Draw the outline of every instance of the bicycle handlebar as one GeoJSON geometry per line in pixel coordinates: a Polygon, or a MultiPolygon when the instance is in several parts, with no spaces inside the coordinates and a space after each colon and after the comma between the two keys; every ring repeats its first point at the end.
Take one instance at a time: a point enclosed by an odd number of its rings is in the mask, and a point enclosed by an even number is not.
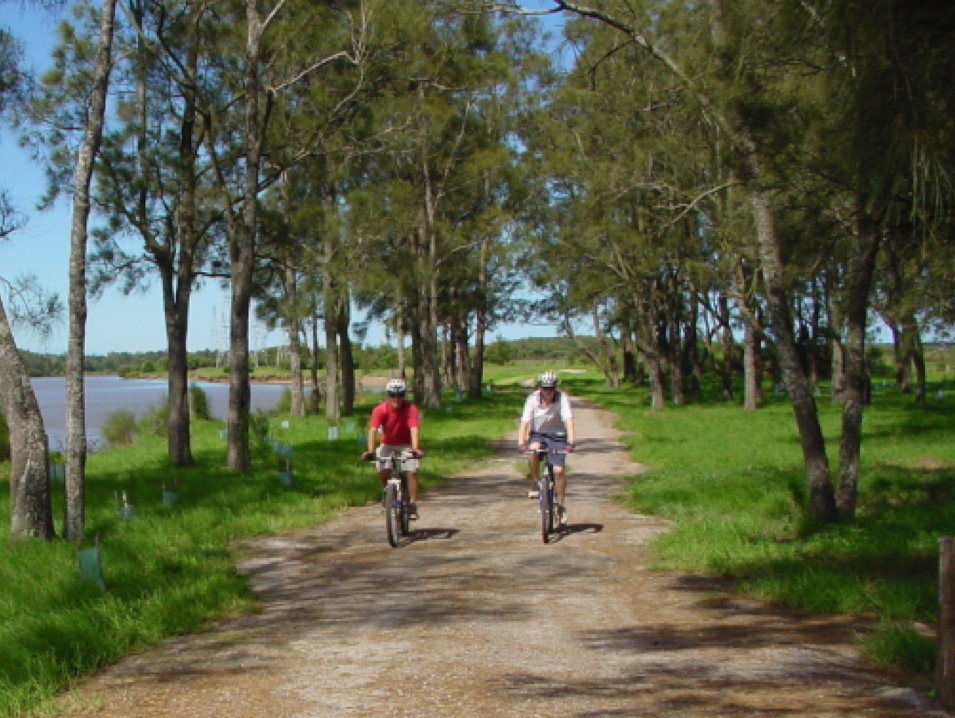
{"type": "Polygon", "coordinates": [[[422,455],[421,451],[408,450],[391,456],[382,458],[378,456],[376,452],[364,452],[361,457],[363,461],[374,462],[381,460],[389,461],[395,459],[400,461],[412,459],[420,459],[422,455]]]}

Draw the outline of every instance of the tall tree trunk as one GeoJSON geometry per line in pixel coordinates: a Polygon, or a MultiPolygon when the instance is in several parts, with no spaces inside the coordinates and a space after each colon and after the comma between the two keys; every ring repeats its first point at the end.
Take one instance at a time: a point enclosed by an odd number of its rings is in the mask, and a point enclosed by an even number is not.
{"type": "MultiPolygon", "coordinates": [[[[324,324],[325,328],[326,357],[325,368],[325,394],[326,418],[330,427],[337,427],[341,418],[339,349],[338,344],[338,322],[337,318],[338,306],[337,291],[330,267],[325,270],[325,287],[324,294],[325,316],[324,324]]],[[[328,242],[334,242],[333,238],[326,237],[326,258],[328,254],[328,242]]]]}
{"type": "MultiPolygon", "coordinates": [[[[769,202],[762,189],[752,186],[750,192],[762,270],[767,290],[770,320],[781,370],[793,408],[800,437],[806,471],[812,515],[819,520],[831,523],[838,518],[830,468],[816,404],[807,380],[800,365],[789,309],[789,300],[783,284],[783,267],[769,202]]],[[[754,156],[749,159],[754,166],[753,185],[760,172],[754,156]]]]}
{"type": "Polygon", "coordinates": [[[475,323],[473,355],[468,375],[467,392],[469,397],[476,399],[482,396],[485,345],[488,320],[487,315],[487,300],[489,293],[489,280],[488,263],[489,243],[486,239],[481,242],[479,273],[479,282],[481,299],[475,311],[475,323]]]}
{"type": "Polygon", "coordinates": [[[196,254],[201,238],[197,229],[197,181],[196,160],[198,149],[196,139],[197,111],[198,41],[197,35],[202,9],[192,7],[189,21],[184,81],[181,85],[183,100],[183,112],[179,150],[179,182],[182,193],[180,209],[176,216],[178,247],[178,265],[175,269],[176,285],[164,286],[164,306],[167,329],[168,382],[169,402],[168,456],[171,466],[189,466],[194,463],[191,447],[191,420],[188,389],[188,354],[187,343],[196,254]]]}
{"type": "Polygon", "coordinates": [[[439,324],[438,317],[438,273],[437,260],[438,240],[434,189],[427,159],[422,162],[423,174],[424,205],[422,214],[418,247],[419,262],[422,270],[420,277],[418,319],[420,326],[416,343],[420,343],[420,351],[416,352],[415,375],[416,401],[422,406],[428,408],[441,408],[441,382],[438,337],[439,324]]]}
{"type": "Polygon", "coordinates": [[[260,110],[262,88],[261,73],[261,43],[265,27],[262,22],[256,0],[246,0],[247,39],[245,57],[245,171],[243,187],[243,207],[240,230],[230,243],[230,256],[232,268],[230,315],[230,389],[229,393],[227,466],[233,470],[246,471],[251,468],[249,425],[251,405],[249,334],[249,315],[251,304],[259,210],[258,198],[263,132],[260,110]]]}
{"type": "Polygon", "coordinates": [[[846,345],[841,335],[843,328],[841,324],[837,326],[833,326],[830,332],[830,345],[831,357],[830,361],[831,381],[830,395],[833,402],[840,403],[844,401],[847,388],[846,383],[846,345]]]}
{"type": "Polygon", "coordinates": [[[746,322],[744,326],[743,349],[744,398],[743,407],[745,411],[754,411],[759,407],[761,399],[761,393],[759,389],[760,376],[759,369],[759,335],[750,322],[746,322]]]}
{"type": "Polygon", "coordinates": [[[665,409],[665,381],[660,343],[656,322],[653,319],[652,307],[647,306],[650,300],[645,300],[639,305],[641,309],[638,328],[637,346],[647,370],[651,399],[651,410],[656,411],[661,411],[665,409]]]}
{"type": "Polygon", "coordinates": [[[298,308],[298,274],[292,266],[286,266],[284,273],[284,289],[287,302],[290,308],[286,322],[286,328],[289,346],[290,375],[291,387],[291,401],[290,412],[292,416],[300,417],[305,415],[304,384],[301,356],[301,321],[298,308]]]}
{"type": "Polygon", "coordinates": [[[99,38],[89,113],[82,143],[78,152],[74,178],[70,245],[69,282],[70,323],[66,365],[67,413],[66,421],[67,437],[65,471],[65,505],[64,538],[80,542],[85,531],[85,472],[87,449],[84,376],[87,305],[87,256],[88,224],[91,208],[90,191],[96,158],[102,139],[110,75],[112,67],[111,53],[114,30],[115,0],[104,0],[101,7],[99,38]]]}
{"type": "Polygon", "coordinates": [[[844,315],[843,308],[836,297],[830,296],[829,303],[829,333],[831,388],[830,392],[832,401],[840,403],[844,401],[846,389],[846,349],[844,338],[846,321],[844,315]]]}
{"type": "Polygon", "coordinates": [[[405,325],[406,315],[405,311],[406,297],[399,295],[396,302],[396,315],[395,319],[396,337],[397,369],[397,376],[406,380],[406,334],[405,325]]]}
{"type": "Polygon", "coordinates": [[[912,356],[912,360],[916,375],[916,385],[915,400],[918,405],[924,406],[926,402],[926,394],[927,390],[926,381],[926,369],[923,345],[921,338],[919,327],[913,316],[912,327],[913,327],[912,356]]]}
{"type": "Polygon", "coordinates": [[[338,325],[338,336],[340,344],[340,368],[342,380],[342,416],[352,416],[354,412],[356,379],[355,374],[355,366],[352,342],[349,335],[350,319],[350,298],[347,288],[343,288],[337,313],[338,325]]]}
{"type": "Polygon", "coordinates": [[[180,283],[180,293],[173,299],[166,299],[174,290],[164,288],[164,296],[167,340],[168,376],[167,380],[169,399],[168,455],[171,466],[190,466],[193,462],[190,433],[190,412],[188,388],[188,357],[187,348],[189,295],[191,291],[191,277],[184,285],[180,283]]]}
{"type": "Polygon", "coordinates": [[[722,348],[723,358],[719,365],[718,370],[721,381],[723,399],[727,401],[734,401],[733,381],[734,377],[733,362],[735,346],[732,330],[728,297],[721,295],[718,300],[720,328],[719,329],[722,348]]]}
{"type": "Polygon", "coordinates": [[[671,400],[675,406],[681,406],[685,404],[684,391],[684,369],[682,363],[680,321],[670,314],[667,319],[667,359],[670,371],[670,388],[671,400]]]}
{"type": "MultiPolygon", "coordinates": [[[[781,247],[776,231],[759,149],[752,135],[749,116],[738,104],[725,110],[718,110],[717,117],[741,158],[738,175],[749,198],[756,231],[756,244],[767,295],[769,318],[780,366],[793,408],[800,436],[808,486],[811,513],[816,520],[833,523],[838,517],[831,473],[817,408],[807,378],[800,365],[790,310],[790,299],[786,290],[781,247]]],[[[723,4],[726,0],[709,0],[713,11],[712,35],[725,77],[735,77],[734,53],[726,44],[723,4]]],[[[718,109],[702,92],[699,97],[709,108],[718,109]]]]}
{"type": "Polygon", "coordinates": [[[311,385],[312,389],[309,398],[309,411],[311,415],[317,416],[319,412],[322,392],[319,377],[319,342],[318,321],[317,317],[313,316],[309,320],[311,339],[311,354],[310,369],[311,385]]]}
{"type": "Polygon", "coordinates": [[[895,366],[895,384],[896,390],[902,393],[909,393],[911,389],[911,371],[910,354],[907,350],[907,335],[898,322],[892,320],[889,324],[893,339],[893,355],[895,366]]]}
{"type": "Polygon", "coordinates": [[[838,488],[836,494],[837,507],[841,519],[852,519],[855,515],[857,501],[863,408],[867,398],[867,386],[868,380],[865,362],[865,336],[869,303],[868,298],[882,235],[880,224],[867,216],[860,220],[859,238],[862,245],[858,257],[854,260],[850,269],[847,299],[846,384],[843,407],[838,488]]]}
{"type": "Polygon", "coordinates": [[[0,398],[10,432],[11,462],[10,473],[10,537],[15,540],[30,538],[52,539],[55,535],[47,466],[48,442],[42,416],[26,367],[23,363],[14,339],[3,303],[0,298],[0,398]]]}
{"type": "Polygon", "coordinates": [[[452,325],[451,338],[455,371],[453,383],[457,392],[466,390],[471,373],[467,326],[464,320],[459,319],[452,325]]]}

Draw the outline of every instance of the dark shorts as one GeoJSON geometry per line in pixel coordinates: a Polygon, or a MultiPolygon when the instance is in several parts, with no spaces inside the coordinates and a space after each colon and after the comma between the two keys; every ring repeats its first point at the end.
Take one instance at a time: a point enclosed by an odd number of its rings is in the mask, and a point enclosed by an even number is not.
{"type": "MultiPolygon", "coordinates": [[[[562,452],[567,443],[566,435],[562,434],[541,434],[532,432],[529,437],[529,444],[539,443],[542,446],[547,448],[553,452],[562,452]]],[[[551,464],[556,467],[565,467],[566,454],[562,453],[551,453],[548,458],[551,464]]]]}

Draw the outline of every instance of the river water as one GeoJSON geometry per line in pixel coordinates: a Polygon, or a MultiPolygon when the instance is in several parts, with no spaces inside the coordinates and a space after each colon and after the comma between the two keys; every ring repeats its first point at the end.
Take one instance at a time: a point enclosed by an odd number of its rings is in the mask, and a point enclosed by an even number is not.
{"type": "MultiPolygon", "coordinates": [[[[117,376],[90,376],[85,379],[86,417],[88,439],[94,446],[102,443],[100,427],[107,416],[120,409],[127,409],[139,419],[150,407],[158,407],[168,393],[166,380],[150,380],[124,379],[117,376]]],[[[43,377],[31,379],[42,412],[51,450],[61,450],[65,447],[66,437],[65,421],[66,407],[65,377],[43,377]]],[[[223,421],[227,416],[229,384],[216,382],[194,382],[207,393],[212,414],[223,421]]],[[[286,386],[279,384],[251,384],[252,409],[271,410],[279,400],[286,386]]]]}

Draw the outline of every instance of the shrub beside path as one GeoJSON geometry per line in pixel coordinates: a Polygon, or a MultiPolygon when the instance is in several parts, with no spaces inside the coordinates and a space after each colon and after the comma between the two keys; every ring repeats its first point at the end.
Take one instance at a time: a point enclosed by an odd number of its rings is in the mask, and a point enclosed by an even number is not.
{"type": "Polygon", "coordinates": [[[239,569],[249,575],[262,607],[258,613],[217,623],[205,632],[176,639],[125,660],[86,681],[63,699],[63,717],[132,718],[227,716],[246,718],[601,716],[772,716],[790,718],[865,716],[892,718],[945,715],[930,699],[859,667],[851,623],[839,618],[800,615],[732,596],[716,578],[649,571],[643,546],[668,525],[660,518],[631,513],[606,497],[621,489],[619,477],[638,473],[642,467],[630,463],[607,411],[578,403],[579,451],[571,456],[570,531],[550,546],[541,543],[535,504],[529,500],[513,438],[500,442],[498,459],[424,496],[410,543],[394,550],[387,545],[379,506],[346,509],[337,519],[306,531],[254,540],[240,547],[239,569]]]}

